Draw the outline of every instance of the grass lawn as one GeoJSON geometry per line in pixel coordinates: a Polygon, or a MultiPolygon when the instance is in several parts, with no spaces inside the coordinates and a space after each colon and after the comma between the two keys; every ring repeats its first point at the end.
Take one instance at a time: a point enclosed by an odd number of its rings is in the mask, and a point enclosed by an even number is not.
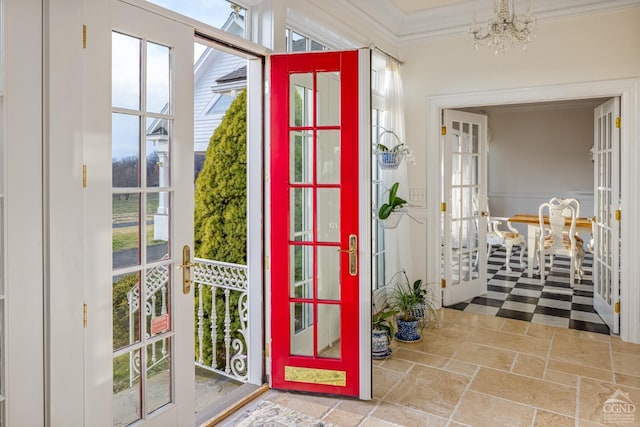
{"type": "MultiPolygon", "coordinates": [[[[121,194],[112,196],[112,215],[114,223],[129,222],[137,222],[140,214],[139,201],[139,194],[121,194]],[[129,195],[128,199],[124,198],[129,195]]],[[[153,215],[157,210],[159,203],[159,193],[146,193],[147,202],[146,205],[147,216],[153,215]]]]}
{"type": "MultiPolygon", "coordinates": [[[[138,232],[138,227],[134,225],[129,227],[112,228],[112,251],[116,252],[131,249],[138,248],[139,243],[138,232]]],[[[154,240],[154,225],[149,223],[146,227],[146,241],[148,245],[163,243],[167,241],[161,240],[154,240]]]]}

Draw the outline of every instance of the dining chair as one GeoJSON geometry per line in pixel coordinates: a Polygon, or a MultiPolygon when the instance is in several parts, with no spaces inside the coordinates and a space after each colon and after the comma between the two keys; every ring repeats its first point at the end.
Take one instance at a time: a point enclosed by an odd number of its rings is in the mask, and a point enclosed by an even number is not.
{"type": "MultiPolygon", "coordinates": [[[[556,203],[567,204],[574,207],[576,219],[580,217],[580,203],[578,199],[572,198],[561,198],[555,197],[550,200],[550,203],[556,203]]],[[[575,236],[576,240],[576,246],[579,247],[584,248],[584,240],[576,230],[575,236]]],[[[571,216],[571,212],[567,209],[562,210],[562,215],[566,218],[571,216]]],[[[584,272],[583,274],[582,264],[580,264],[578,274],[579,272],[579,278],[582,279],[584,272]]],[[[551,259],[551,264],[553,264],[553,255],[550,255],[551,259]]],[[[563,233],[566,234],[569,232],[565,230],[563,233]]],[[[588,250],[592,251],[591,250],[587,244],[588,250]]]]}
{"type": "Polygon", "coordinates": [[[511,273],[511,255],[514,246],[520,246],[520,254],[519,259],[521,268],[525,268],[525,264],[523,259],[526,246],[526,240],[524,236],[515,229],[507,218],[503,217],[494,217],[488,216],[487,246],[487,259],[490,257],[493,246],[503,246],[506,250],[506,271],[511,273]],[[506,223],[508,230],[501,229],[502,223],[506,223]]]}
{"type": "MultiPolygon", "coordinates": [[[[561,198],[555,197],[550,200],[550,203],[556,203],[567,204],[571,206],[575,209],[575,213],[576,219],[580,217],[580,201],[574,198],[561,198]]],[[[563,210],[563,216],[568,217],[572,214],[567,210],[563,210]]]]}
{"type": "Polygon", "coordinates": [[[584,258],[583,240],[576,235],[576,208],[572,203],[556,198],[540,205],[539,210],[539,223],[541,232],[538,247],[539,262],[541,283],[544,285],[546,277],[545,256],[548,252],[550,256],[550,271],[553,265],[555,255],[566,256],[570,258],[570,286],[574,287],[576,271],[580,281],[582,278],[582,265],[584,258]],[[548,218],[548,226],[545,222],[545,218],[548,218]],[[565,230],[568,221],[568,231],[565,230]]]}
{"type": "Polygon", "coordinates": [[[520,246],[520,265],[522,269],[526,266],[523,259],[526,246],[526,237],[518,231],[511,223],[507,217],[492,217],[490,214],[488,200],[486,206],[487,224],[487,260],[491,255],[492,246],[503,246],[506,250],[506,271],[511,273],[511,255],[514,246],[520,246]],[[503,224],[506,224],[506,231],[503,224]]]}

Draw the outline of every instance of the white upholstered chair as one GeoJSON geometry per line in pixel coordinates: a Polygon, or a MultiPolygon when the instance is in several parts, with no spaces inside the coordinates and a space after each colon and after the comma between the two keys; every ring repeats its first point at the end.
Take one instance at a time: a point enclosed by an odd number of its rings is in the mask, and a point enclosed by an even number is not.
{"type": "Polygon", "coordinates": [[[506,271],[511,272],[511,255],[514,246],[520,246],[520,266],[524,269],[524,263],[523,258],[526,247],[526,240],[524,236],[509,222],[508,218],[500,217],[491,217],[489,214],[488,219],[487,244],[487,259],[491,254],[492,246],[503,246],[506,250],[506,271]],[[506,231],[504,226],[506,223],[506,231]]]}
{"type": "Polygon", "coordinates": [[[576,271],[580,280],[582,277],[582,263],[584,259],[584,254],[583,241],[575,232],[577,213],[577,208],[573,202],[561,199],[555,198],[546,203],[541,204],[539,210],[539,222],[541,231],[538,247],[541,283],[544,284],[546,278],[545,257],[547,253],[550,255],[550,267],[553,267],[554,255],[566,256],[570,258],[570,286],[574,287],[576,271]],[[545,224],[544,217],[548,217],[549,225],[545,224]],[[567,224],[569,229],[565,231],[567,224]]]}

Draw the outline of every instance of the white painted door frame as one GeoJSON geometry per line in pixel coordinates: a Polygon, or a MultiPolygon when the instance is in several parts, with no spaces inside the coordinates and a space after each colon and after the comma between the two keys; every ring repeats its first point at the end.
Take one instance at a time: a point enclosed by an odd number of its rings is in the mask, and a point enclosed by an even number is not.
{"type": "MultiPolygon", "coordinates": [[[[640,170],[636,167],[640,162],[640,149],[637,144],[638,136],[638,104],[640,79],[620,79],[603,81],[566,84],[441,95],[427,98],[427,160],[427,177],[426,188],[440,188],[440,131],[441,111],[446,109],[481,106],[553,101],[620,96],[622,121],[621,138],[621,190],[624,207],[622,214],[621,245],[621,338],[625,341],[640,343],[640,288],[635,284],[640,276],[640,266],[636,261],[640,252],[640,225],[635,221],[625,221],[624,218],[640,218],[640,195],[635,187],[640,180],[640,170]]],[[[440,236],[441,219],[438,214],[440,201],[437,192],[428,193],[427,208],[432,213],[427,230],[428,235],[440,236]]],[[[439,271],[439,261],[440,243],[439,239],[432,239],[426,242],[427,271],[439,271]]]]}
{"type": "Polygon", "coordinates": [[[43,109],[43,33],[42,29],[43,7],[42,0],[2,1],[0,77],[1,82],[0,91],[0,190],[3,194],[0,212],[0,264],[2,305],[5,311],[0,310],[0,358],[0,372],[4,402],[4,414],[0,414],[0,424],[10,426],[45,426],[44,317],[44,221],[43,176],[43,109]]]}

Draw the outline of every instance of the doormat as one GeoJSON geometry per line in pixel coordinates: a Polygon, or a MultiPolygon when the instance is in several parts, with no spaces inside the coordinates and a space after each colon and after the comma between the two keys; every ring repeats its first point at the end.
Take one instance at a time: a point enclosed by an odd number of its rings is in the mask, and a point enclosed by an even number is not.
{"type": "Polygon", "coordinates": [[[239,427],[288,427],[292,426],[301,427],[337,427],[332,424],[323,421],[282,406],[272,402],[265,401],[260,403],[255,409],[248,411],[235,421],[233,425],[239,427]]]}

